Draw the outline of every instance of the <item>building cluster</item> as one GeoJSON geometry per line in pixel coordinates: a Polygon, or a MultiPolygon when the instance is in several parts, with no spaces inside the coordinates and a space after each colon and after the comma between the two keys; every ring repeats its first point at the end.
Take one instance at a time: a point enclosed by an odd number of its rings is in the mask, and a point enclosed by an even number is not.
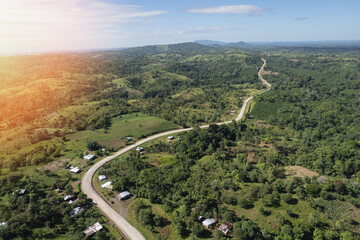
{"type": "MultiPolygon", "coordinates": [[[[218,222],[215,218],[206,218],[206,219],[202,216],[201,216],[198,218],[199,220],[205,228],[209,229],[210,228],[215,228],[215,227],[218,222]]],[[[231,233],[233,226],[233,224],[224,222],[225,223],[221,223],[216,229],[222,232],[223,234],[228,235],[231,233]]]]}

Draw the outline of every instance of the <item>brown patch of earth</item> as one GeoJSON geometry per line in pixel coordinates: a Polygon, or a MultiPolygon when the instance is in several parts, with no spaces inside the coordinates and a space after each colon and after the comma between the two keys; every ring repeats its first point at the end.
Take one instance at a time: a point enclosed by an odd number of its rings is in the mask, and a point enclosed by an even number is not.
{"type": "Polygon", "coordinates": [[[80,184],[81,182],[81,180],[77,180],[79,181],[72,182],[71,185],[75,190],[76,186],[80,184]]]}
{"type": "Polygon", "coordinates": [[[42,170],[48,170],[52,172],[54,172],[58,170],[63,167],[64,162],[69,162],[72,160],[67,158],[66,158],[62,158],[56,161],[52,161],[54,162],[49,163],[42,167],[42,170]]]}
{"type": "Polygon", "coordinates": [[[265,122],[260,121],[256,121],[258,122],[255,122],[255,126],[258,127],[263,127],[267,128],[271,127],[271,125],[265,122]]]}
{"type": "Polygon", "coordinates": [[[254,152],[248,152],[247,155],[248,161],[253,163],[257,162],[255,160],[256,153],[254,152]]]}
{"type": "Polygon", "coordinates": [[[294,62],[299,62],[299,59],[294,59],[296,58],[292,59],[289,59],[289,61],[294,62]]]}
{"type": "Polygon", "coordinates": [[[118,199],[119,198],[114,198],[112,199],[114,203],[115,207],[118,211],[117,211],[122,217],[126,219],[129,211],[129,207],[132,202],[134,201],[134,197],[130,197],[132,198],[123,201],[118,199]]]}
{"type": "Polygon", "coordinates": [[[161,165],[161,163],[157,160],[153,159],[155,160],[151,160],[147,162],[149,164],[156,167],[160,167],[161,165]]]}
{"type": "Polygon", "coordinates": [[[273,148],[273,144],[268,144],[262,141],[261,141],[259,145],[260,147],[273,148]]]}
{"type": "Polygon", "coordinates": [[[124,147],[126,145],[125,142],[121,141],[121,142],[114,140],[108,140],[110,141],[98,142],[102,145],[112,147],[116,149],[118,149],[124,147]]]}
{"type": "Polygon", "coordinates": [[[285,168],[287,172],[287,175],[291,175],[297,177],[310,177],[310,178],[314,176],[318,176],[320,175],[316,172],[310,170],[306,168],[299,166],[289,166],[285,167],[285,168]]]}

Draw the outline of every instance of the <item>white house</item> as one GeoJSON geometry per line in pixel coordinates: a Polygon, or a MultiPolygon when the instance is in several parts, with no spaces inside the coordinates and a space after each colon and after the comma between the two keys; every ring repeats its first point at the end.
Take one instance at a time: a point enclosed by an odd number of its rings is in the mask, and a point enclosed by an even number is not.
{"type": "Polygon", "coordinates": [[[93,160],[95,157],[95,155],[91,154],[86,155],[83,159],[88,160],[93,160]]]}
{"type": "Polygon", "coordinates": [[[80,171],[81,170],[77,167],[72,167],[70,170],[70,172],[75,173],[79,173],[80,171]]]}
{"type": "Polygon", "coordinates": [[[74,209],[70,211],[70,215],[73,216],[74,216],[80,212],[85,208],[83,207],[78,207],[74,208],[74,209]]]}
{"type": "Polygon", "coordinates": [[[68,195],[64,196],[64,201],[67,201],[73,199],[75,196],[71,194],[66,194],[68,195]]]}
{"type": "Polygon", "coordinates": [[[125,200],[131,197],[131,195],[128,191],[124,191],[120,193],[117,197],[118,198],[121,200],[125,200]]]}
{"type": "Polygon", "coordinates": [[[175,139],[174,136],[168,136],[167,138],[168,140],[172,140],[175,139]]]}
{"type": "Polygon", "coordinates": [[[109,181],[101,185],[102,188],[107,188],[111,189],[112,187],[112,181],[109,181]]]}
{"type": "Polygon", "coordinates": [[[14,190],[16,191],[11,194],[17,193],[18,195],[22,195],[27,191],[24,189],[16,189],[18,190],[14,190]]]}
{"type": "Polygon", "coordinates": [[[210,227],[216,223],[216,220],[213,218],[207,218],[209,219],[205,219],[202,223],[206,228],[209,228],[210,227]]]}
{"type": "Polygon", "coordinates": [[[94,234],[102,229],[104,227],[98,222],[93,225],[89,227],[83,231],[86,237],[88,237],[94,234]]]}
{"type": "Polygon", "coordinates": [[[78,198],[74,200],[71,200],[67,203],[71,205],[72,205],[76,203],[78,200],[79,202],[79,198],[78,198]]]}
{"type": "Polygon", "coordinates": [[[137,147],[136,150],[137,151],[141,152],[145,150],[144,149],[143,147],[137,147]]]}
{"type": "Polygon", "coordinates": [[[101,181],[107,178],[105,175],[100,175],[99,174],[98,179],[101,181]]]}

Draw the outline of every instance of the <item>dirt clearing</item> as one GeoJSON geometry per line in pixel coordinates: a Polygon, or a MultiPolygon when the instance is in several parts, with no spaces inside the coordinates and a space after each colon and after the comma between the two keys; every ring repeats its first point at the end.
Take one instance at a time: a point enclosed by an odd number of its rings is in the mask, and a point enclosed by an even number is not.
{"type": "Polygon", "coordinates": [[[284,168],[287,170],[287,175],[291,175],[297,177],[310,177],[310,178],[314,176],[319,176],[319,174],[306,168],[299,166],[289,166],[284,168]]]}

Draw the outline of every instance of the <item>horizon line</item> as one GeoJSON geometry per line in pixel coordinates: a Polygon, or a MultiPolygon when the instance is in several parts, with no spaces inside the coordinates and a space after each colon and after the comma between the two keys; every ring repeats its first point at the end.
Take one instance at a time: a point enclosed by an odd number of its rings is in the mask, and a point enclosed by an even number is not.
{"type": "Polygon", "coordinates": [[[251,41],[247,42],[243,41],[233,41],[229,42],[218,40],[202,39],[198,40],[183,42],[174,43],[160,44],[150,44],[133,46],[125,47],[115,47],[101,48],[79,49],[53,50],[36,51],[22,52],[16,52],[0,53],[0,57],[10,57],[21,56],[40,55],[62,53],[62,54],[69,53],[80,53],[91,52],[102,51],[117,50],[121,50],[141,47],[152,46],[160,46],[173,45],[187,43],[195,43],[199,41],[208,41],[221,42],[225,44],[242,42],[246,44],[273,44],[296,43],[321,43],[328,42],[326,43],[356,42],[360,42],[360,39],[356,40],[315,40],[293,41],[251,41]]]}

